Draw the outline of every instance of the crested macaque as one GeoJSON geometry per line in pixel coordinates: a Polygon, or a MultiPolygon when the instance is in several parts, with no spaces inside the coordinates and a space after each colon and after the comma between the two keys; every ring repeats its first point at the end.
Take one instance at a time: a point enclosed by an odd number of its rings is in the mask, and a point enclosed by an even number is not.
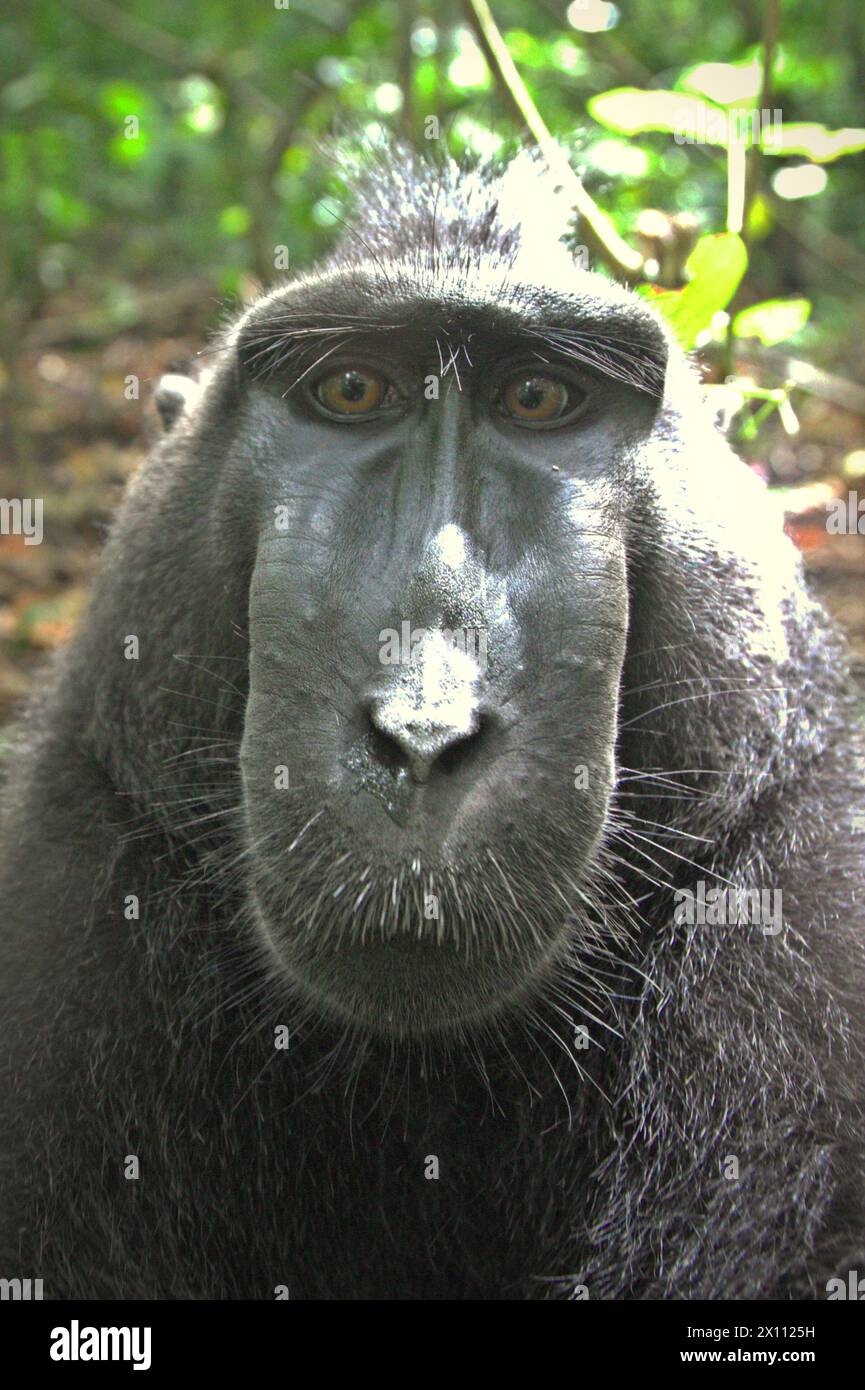
{"type": "Polygon", "coordinates": [[[695,373],[650,306],[574,257],[568,215],[542,166],[522,156],[505,168],[432,167],[400,157],[360,178],[346,236],[318,269],[289,278],[239,315],[195,388],[168,382],[157,400],[168,430],[127,489],[85,619],[17,726],[2,793],[0,962],[2,1050],[0,1274],[44,1279],[45,1297],[145,1299],[815,1299],[864,1261],[862,759],[841,641],[811,595],[763,487],[715,429],[695,373]]]}

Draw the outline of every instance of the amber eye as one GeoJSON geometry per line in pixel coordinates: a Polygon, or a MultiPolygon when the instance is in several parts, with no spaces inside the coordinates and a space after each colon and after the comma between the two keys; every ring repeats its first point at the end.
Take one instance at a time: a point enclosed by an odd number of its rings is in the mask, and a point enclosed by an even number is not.
{"type": "Polygon", "coordinates": [[[315,387],[315,397],[327,410],[340,415],[364,415],[376,410],[385,400],[389,385],[384,378],[377,373],[365,369],[345,368],[321,378],[315,387]]]}
{"type": "Polygon", "coordinates": [[[576,404],[564,382],[546,376],[527,373],[523,373],[512,378],[505,386],[501,395],[501,407],[504,413],[519,421],[534,422],[546,422],[562,416],[570,405],[576,404]]]}

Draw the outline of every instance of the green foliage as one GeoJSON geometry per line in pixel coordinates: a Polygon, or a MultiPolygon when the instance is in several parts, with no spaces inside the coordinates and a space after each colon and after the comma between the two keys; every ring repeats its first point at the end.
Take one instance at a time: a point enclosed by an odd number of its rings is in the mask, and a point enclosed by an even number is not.
{"type": "MultiPolygon", "coordinates": [[[[186,8],[168,0],[44,0],[0,16],[0,202],[5,232],[0,250],[1,324],[32,312],[47,296],[78,288],[115,323],[145,285],[204,273],[219,293],[234,293],[248,276],[272,278],[275,246],[288,245],[293,268],[324,251],[344,214],[344,180],[332,136],[357,144],[388,128],[425,147],[425,120],[434,115],[452,149],[495,154],[519,129],[500,76],[489,72],[463,0],[431,0],[419,8],[394,0],[292,0],[287,8],[211,0],[186,8]]],[[[750,133],[729,140],[730,120],[760,104],[764,83],[760,40],[763,5],[753,0],[726,7],[671,0],[660,22],[657,0],[618,5],[615,28],[598,34],[579,31],[579,11],[531,0],[492,0],[492,11],[523,81],[550,131],[565,145],[589,192],[632,246],[638,217],[646,209],[695,214],[702,234],[676,290],[644,286],[687,347],[701,341],[730,309],[732,335],[775,344],[802,330],[814,302],[807,342],[817,350],[848,317],[849,288],[835,276],[839,245],[860,241],[865,218],[860,54],[865,46],[865,21],[859,0],[840,0],[831,11],[797,0],[782,5],[769,105],[783,110],[783,125],[759,132],[760,175],[748,203],[743,242],[730,207],[732,145],[752,144],[750,133]],[[786,266],[790,231],[812,253],[797,259],[794,299],[786,266]],[[834,246],[833,260],[822,256],[823,236],[834,246]],[[800,232],[801,204],[812,221],[800,232]]],[[[731,184],[744,191],[744,160],[731,184]]]]}
{"type": "Polygon", "coordinates": [[[620,134],[632,136],[649,132],[661,132],[674,135],[687,129],[704,127],[713,134],[706,143],[725,145],[726,137],[722,135],[718,138],[713,119],[716,108],[710,103],[700,98],[675,91],[652,90],[644,91],[634,87],[624,87],[601,93],[591,98],[587,104],[588,113],[599,123],[620,134]]]}
{"type": "Polygon", "coordinates": [[[776,137],[763,139],[762,146],[764,153],[785,157],[801,154],[818,163],[832,162],[845,155],[857,153],[865,150],[865,128],[847,128],[831,130],[821,124],[810,122],[790,122],[784,124],[776,137]]]}
{"type": "Polygon", "coordinates": [[[726,309],[738,289],[748,265],[748,256],[744,241],[735,233],[719,233],[702,237],[686,263],[685,269],[690,280],[683,289],[658,293],[652,286],[641,286],[638,291],[657,308],[669,322],[680,344],[689,351],[696,345],[701,334],[709,329],[716,314],[726,309]]]}
{"type": "Polygon", "coordinates": [[[739,312],[732,321],[733,335],[740,338],[756,337],[766,346],[773,346],[790,338],[802,328],[809,318],[812,306],[808,299],[795,298],[787,300],[775,299],[755,304],[739,312]]]}

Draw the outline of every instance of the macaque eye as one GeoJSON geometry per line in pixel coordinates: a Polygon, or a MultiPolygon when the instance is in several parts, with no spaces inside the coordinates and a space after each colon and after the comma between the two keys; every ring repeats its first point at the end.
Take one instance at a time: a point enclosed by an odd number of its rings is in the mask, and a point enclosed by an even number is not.
{"type": "Polygon", "coordinates": [[[499,407],[502,413],[518,422],[547,422],[561,417],[577,406],[584,397],[576,387],[570,387],[558,379],[528,372],[523,372],[514,376],[504,385],[499,400],[499,407]]]}
{"type": "Polygon", "coordinates": [[[394,388],[383,376],[376,372],[363,368],[347,367],[323,376],[314,386],[314,398],[328,411],[334,414],[346,416],[357,416],[370,414],[384,405],[391,404],[395,396],[394,388]]]}

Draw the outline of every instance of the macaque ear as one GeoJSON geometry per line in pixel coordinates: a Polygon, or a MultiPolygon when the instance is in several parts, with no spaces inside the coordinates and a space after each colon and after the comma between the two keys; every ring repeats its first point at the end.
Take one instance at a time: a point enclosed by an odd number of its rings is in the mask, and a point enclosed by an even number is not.
{"type": "Polygon", "coordinates": [[[161,378],[155,390],[154,399],[165,432],[169,432],[183,413],[191,409],[197,401],[202,391],[201,383],[185,375],[170,373],[161,378]]]}

